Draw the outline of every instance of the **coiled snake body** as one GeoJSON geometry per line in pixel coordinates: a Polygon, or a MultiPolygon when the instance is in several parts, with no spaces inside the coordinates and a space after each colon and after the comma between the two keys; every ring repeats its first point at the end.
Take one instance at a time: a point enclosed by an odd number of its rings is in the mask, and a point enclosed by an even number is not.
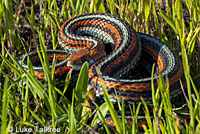
{"type": "MultiPolygon", "coordinates": [[[[130,104],[134,101],[139,101],[141,96],[146,100],[151,100],[152,93],[151,88],[151,78],[133,79],[121,79],[121,77],[132,69],[135,65],[139,59],[141,54],[141,50],[148,55],[147,59],[154,60],[155,63],[157,63],[157,73],[155,74],[154,81],[158,76],[158,72],[163,76],[167,75],[169,79],[170,89],[171,95],[174,96],[180,91],[179,79],[181,78],[183,70],[180,61],[174,53],[163,43],[157,39],[148,35],[140,33],[136,33],[132,27],[127,23],[119,18],[109,14],[97,13],[90,13],[92,14],[87,14],[76,16],[66,21],[62,26],[59,33],[58,38],[60,44],[67,52],[71,53],[67,63],[68,66],[71,66],[75,69],[80,69],[84,61],[88,61],[90,66],[89,73],[89,83],[88,87],[96,89],[96,95],[102,95],[103,93],[100,81],[95,66],[100,70],[100,74],[106,87],[112,101],[115,101],[116,98],[123,99],[130,104]],[[109,44],[112,50],[110,53],[106,53],[104,44],[109,44]],[[118,96],[116,96],[114,89],[116,89],[118,96]]],[[[154,86],[157,86],[156,81],[154,86]]]]}
{"type": "MultiPolygon", "coordinates": [[[[95,67],[97,67],[99,71],[111,99],[111,101],[116,102],[116,97],[120,100],[123,99],[125,103],[139,102],[141,95],[145,101],[152,101],[151,81],[151,77],[147,78],[133,79],[135,78],[129,79],[123,76],[133,69],[138,61],[139,60],[147,59],[147,61],[158,64],[153,78],[155,87],[158,87],[156,80],[159,76],[159,72],[163,76],[168,76],[170,88],[170,95],[173,97],[179,95],[180,88],[179,79],[181,79],[183,72],[182,64],[177,56],[161,41],[151,36],[141,33],[136,33],[132,27],[127,23],[119,18],[109,14],[97,13],[90,13],[73,17],[65,22],[62,26],[59,32],[58,37],[59,44],[63,47],[65,51],[55,50],[48,50],[48,56],[51,60],[55,55],[57,62],[55,69],[55,75],[60,75],[68,69],[66,66],[71,66],[75,70],[79,70],[86,60],[89,64],[89,81],[88,85],[89,89],[96,89],[96,96],[102,96],[103,92],[99,76],[95,67]],[[111,51],[107,52],[108,45],[111,51]],[[141,59],[141,51],[143,56],[141,59]],[[117,92],[117,96],[115,92],[115,88],[117,92]]],[[[37,78],[41,80],[44,79],[44,74],[42,71],[42,67],[38,65],[39,59],[36,51],[28,54],[32,62],[36,62],[33,65],[34,72],[37,78]]],[[[22,65],[24,68],[28,68],[27,63],[23,62],[22,65]]],[[[23,61],[24,55],[18,60],[23,61]]],[[[146,64],[144,61],[144,66],[148,66],[146,64]]]]}
{"type": "MultiPolygon", "coordinates": [[[[120,100],[123,99],[125,103],[131,104],[134,102],[139,102],[141,95],[145,101],[151,101],[152,97],[151,84],[151,77],[138,79],[136,78],[129,79],[123,76],[133,69],[138,61],[139,60],[147,59],[147,61],[158,64],[157,66],[153,80],[154,80],[154,86],[158,87],[156,80],[159,76],[159,72],[163,76],[168,76],[170,87],[170,95],[173,97],[179,94],[180,88],[179,79],[181,79],[183,72],[182,64],[176,55],[161,41],[151,36],[141,33],[136,33],[132,27],[127,23],[119,18],[109,14],[97,13],[91,13],[73,17],[65,22],[60,29],[58,36],[59,44],[63,47],[65,51],[53,50],[48,50],[48,56],[51,60],[55,55],[57,62],[55,69],[55,75],[60,75],[72,66],[74,70],[79,70],[86,60],[89,64],[89,81],[88,85],[89,89],[96,89],[96,96],[102,96],[103,92],[99,76],[95,67],[97,67],[103,80],[112,102],[116,102],[116,97],[120,100]],[[107,51],[108,45],[111,51],[107,51]],[[114,92],[116,88],[117,94],[114,92]],[[143,55],[141,59],[141,55],[143,55]]],[[[37,52],[33,52],[28,54],[32,62],[36,62],[33,65],[34,72],[37,78],[41,80],[44,79],[44,74],[42,71],[42,67],[38,65],[38,60],[37,52]]],[[[28,68],[26,61],[22,63],[23,68],[28,68]]],[[[22,62],[23,56],[18,60],[22,62]]],[[[142,66],[147,66],[145,61],[142,66]]]]}

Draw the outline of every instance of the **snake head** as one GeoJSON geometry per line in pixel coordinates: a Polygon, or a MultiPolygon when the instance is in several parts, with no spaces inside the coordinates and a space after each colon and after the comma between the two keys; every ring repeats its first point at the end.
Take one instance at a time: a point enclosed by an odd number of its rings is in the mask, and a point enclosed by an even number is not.
{"type": "Polygon", "coordinates": [[[105,56],[105,52],[103,51],[104,52],[100,52],[96,50],[90,50],[86,48],[79,50],[71,54],[68,60],[67,65],[68,66],[74,67],[72,68],[75,70],[80,70],[84,62],[86,61],[89,63],[89,67],[90,66],[100,59],[104,57],[105,56]]]}

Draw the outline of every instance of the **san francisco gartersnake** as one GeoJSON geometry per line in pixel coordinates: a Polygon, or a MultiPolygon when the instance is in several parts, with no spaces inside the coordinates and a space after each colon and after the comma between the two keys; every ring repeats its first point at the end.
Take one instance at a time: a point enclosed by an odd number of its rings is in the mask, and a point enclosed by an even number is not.
{"type": "MultiPolygon", "coordinates": [[[[88,85],[89,89],[94,88],[98,97],[103,94],[103,93],[99,77],[95,68],[96,66],[98,69],[112,101],[115,101],[117,97],[123,100],[128,103],[132,103],[135,101],[139,101],[141,96],[146,100],[151,100],[152,93],[151,88],[151,78],[134,79],[121,79],[121,77],[131,70],[135,66],[141,55],[141,50],[145,58],[153,63],[157,63],[157,67],[154,79],[155,87],[157,87],[156,79],[159,73],[163,76],[168,76],[169,80],[171,96],[176,96],[180,89],[179,80],[182,76],[183,69],[180,61],[177,57],[164,43],[157,39],[151,36],[141,33],[136,33],[134,29],[127,23],[119,18],[109,14],[97,13],[91,13],[73,17],[65,22],[62,26],[59,32],[58,37],[59,44],[63,47],[66,52],[71,54],[64,64],[65,65],[72,66],[74,70],[81,68],[82,64],[86,61],[88,62],[90,67],[89,72],[89,83],[88,85]],[[108,52],[104,49],[108,47],[112,50],[108,52]],[[117,96],[114,90],[115,88],[117,92],[117,96]]],[[[60,69],[62,73],[63,68],[60,68],[60,69]]],[[[40,73],[35,73],[36,75],[40,73]]]]}
{"type": "MultiPolygon", "coordinates": [[[[86,14],[74,17],[66,21],[62,26],[59,33],[58,38],[60,45],[68,52],[72,53],[68,60],[68,65],[73,67],[75,69],[80,69],[84,61],[88,61],[90,66],[89,73],[89,88],[95,88],[98,95],[102,95],[103,93],[98,75],[95,66],[100,70],[100,74],[106,87],[110,97],[116,99],[116,95],[113,89],[116,89],[119,98],[131,103],[140,100],[140,95],[146,100],[151,100],[152,93],[151,88],[151,78],[135,79],[120,79],[121,76],[125,74],[131,69],[133,68],[139,59],[141,54],[141,49],[143,49],[143,52],[147,53],[150,59],[157,63],[157,74],[159,73],[163,76],[167,75],[169,79],[170,87],[171,91],[171,95],[175,95],[180,89],[178,80],[182,77],[182,66],[179,60],[167,46],[163,43],[157,39],[148,35],[140,33],[136,33],[130,25],[124,21],[117,17],[113,16],[109,14],[97,13],[90,14],[86,14]],[[112,51],[107,54],[104,49],[106,47],[102,44],[110,44],[112,51]]],[[[155,79],[159,76],[157,75],[153,78],[155,79]]]]}

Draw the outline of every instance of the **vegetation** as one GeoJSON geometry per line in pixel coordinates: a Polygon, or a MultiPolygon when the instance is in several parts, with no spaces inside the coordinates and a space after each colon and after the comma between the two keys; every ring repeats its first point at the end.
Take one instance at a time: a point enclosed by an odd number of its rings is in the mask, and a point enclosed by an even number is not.
{"type": "Polygon", "coordinates": [[[64,133],[87,133],[91,132],[106,133],[112,133],[113,131],[117,133],[137,133],[141,132],[150,133],[200,133],[200,101],[199,97],[200,79],[200,70],[199,66],[200,56],[200,0],[138,0],[134,1],[122,0],[114,1],[116,0],[64,0],[63,2],[54,0],[48,0],[44,1],[40,0],[31,1],[27,2],[14,0],[2,0],[0,3],[0,36],[1,40],[0,69],[0,106],[1,134],[7,133],[13,129],[13,132],[22,131],[26,131],[25,128],[29,128],[34,132],[39,132],[46,131],[38,128],[49,128],[48,132],[60,131],[64,133]],[[59,49],[57,38],[58,31],[65,20],[79,14],[87,13],[88,12],[99,12],[110,13],[127,21],[136,31],[150,34],[158,38],[179,53],[184,67],[184,76],[186,80],[186,87],[183,88],[186,92],[186,101],[183,106],[174,108],[170,100],[168,89],[163,78],[158,79],[159,86],[159,90],[156,91],[152,85],[153,109],[153,115],[151,115],[145,101],[136,105],[131,106],[132,118],[133,123],[131,127],[125,118],[124,102],[118,104],[122,118],[120,120],[109,98],[103,83],[102,84],[104,91],[105,102],[102,105],[94,104],[93,109],[87,107],[86,105],[93,91],[87,92],[88,66],[86,62],[81,70],[74,90],[72,96],[71,102],[64,96],[70,79],[70,75],[66,75],[65,86],[62,90],[55,86],[55,79],[53,74],[55,67],[55,59],[53,62],[53,68],[49,68],[49,63],[45,49],[45,45],[50,44],[47,48],[59,49]],[[28,72],[15,60],[23,53],[27,53],[36,49],[41,52],[40,58],[45,75],[45,83],[42,83],[34,77],[32,64],[28,59],[28,72]],[[115,123],[115,130],[111,129],[106,123],[104,117],[108,111],[109,111],[115,123]],[[145,112],[145,116],[147,124],[142,126],[142,129],[137,127],[138,115],[141,111],[145,112]],[[182,117],[189,115],[189,120],[187,120],[175,115],[181,111],[182,117]],[[10,75],[11,69],[14,72],[15,80],[10,75]],[[101,120],[103,127],[96,128],[101,120]],[[163,99],[160,103],[159,99],[159,91],[163,99]],[[25,81],[24,86],[21,86],[21,80],[25,81]],[[165,118],[161,117],[164,112],[165,118]],[[56,98],[57,94],[61,97],[56,98]],[[140,108],[144,105],[144,109],[140,108]]]}

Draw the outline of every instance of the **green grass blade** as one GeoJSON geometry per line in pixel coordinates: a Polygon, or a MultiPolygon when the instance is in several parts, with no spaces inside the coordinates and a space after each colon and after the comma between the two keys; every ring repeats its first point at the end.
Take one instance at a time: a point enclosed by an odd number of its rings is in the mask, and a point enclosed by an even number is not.
{"type": "Polygon", "coordinates": [[[156,110],[157,112],[158,106],[158,102],[156,100],[156,94],[155,96],[156,92],[155,94],[154,81],[154,74],[155,64],[153,64],[151,78],[151,82],[152,96],[152,100],[154,107],[156,110]]]}
{"type": "MultiPolygon", "coordinates": [[[[98,111],[97,112],[95,115],[95,117],[99,116],[98,117],[103,123],[105,130],[106,128],[106,133],[109,134],[110,134],[110,132],[105,120],[105,117],[108,111],[108,108],[106,103],[102,104],[99,108],[99,106],[95,104],[96,107],[98,111]]],[[[96,118],[94,118],[92,122],[91,126],[94,126],[96,123],[96,126],[99,122],[100,121],[96,118]]]]}
{"type": "Polygon", "coordinates": [[[8,133],[7,130],[7,119],[8,105],[8,98],[9,100],[8,91],[8,87],[9,83],[7,82],[9,82],[7,76],[4,83],[3,97],[2,102],[2,111],[1,109],[2,114],[1,118],[2,124],[1,129],[1,133],[4,134],[8,133]]]}
{"type": "Polygon", "coordinates": [[[2,1],[2,4],[6,4],[4,5],[5,9],[4,7],[4,13],[5,21],[4,21],[6,25],[5,24],[5,28],[6,34],[5,34],[7,37],[7,41],[8,49],[13,50],[14,48],[15,43],[14,40],[15,39],[14,26],[13,10],[13,1],[11,1],[5,0],[4,3],[2,1]]]}
{"type": "Polygon", "coordinates": [[[76,10],[75,8],[76,13],[74,14],[78,15],[79,12],[78,12],[80,8],[80,0],[77,0],[76,3],[76,8],[75,6],[76,10]]]}
{"type": "MultiPolygon", "coordinates": [[[[54,75],[54,73],[51,74],[48,58],[46,50],[45,51],[44,39],[42,35],[41,30],[39,33],[39,38],[41,51],[42,53],[42,57],[41,56],[39,51],[38,54],[40,58],[41,62],[43,66],[43,68],[46,81],[47,79],[48,85],[48,90],[49,96],[48,98],[51,110],[52,124],[54,129],[55,127],[55,121],[54,123],[56,116],[57,118],[57,114],[55,110],[56,108],[55,100],[54,85],[55,85],[53,81],[54,75]],[[43,57],[44,61],[42,61],[42,59],[43,57]]],[[[55,68],[55,58],[54,58],[52,66],[52,72],[54,72],[55,68]]]]}
{"type": "Polygon", "coordinates": [[[106,13],[106,10],[104,4],[103,6],[103,2],[101,2],[100,7],[100,11],[101,9],[102,13],[106,13]]]}
{"type": "Polygon", "coordinates": [[[140,102],[137,107],[135,114],[136,119],[135,117],[136,120],[136,124],[138,121],[138,117],[140,110],[141,104],[143,103],[140,102]]]}
{"type": "Polygon", "coordinates": [[[82,0],[81,6],[79,11],[81,11],[78,13],[83,14],[85,9],[86,4],[86,0],[82,0]]]}
{"type": "Polygon", "coordinates": [[[85,62],[82,67],[77,81],[76,88],[76,95],[77,99],[79,102],[80,103],[84,101],[85,95],[87,90],[88,82],[88,74],[89,66],[87,62],[85,62]]]}
{"type": "Polygon", "coordinates": [[[51,22],[51,27],[52,39],[53,49],[56,49],[57,45],[57,41],[56,43],[57,39],[57,35],[55,30],[54,32],[54,26],[52,20],[51,22]]]}
{"type": "Polygon", "coordinates": [[[34,129],[35,125],[35,124],[28,122],[23,122],[24,126],[25,124],[27,128],[27,125],[29,127],[33,127],[34,129]]]}
{"type": "MultiPolygon", "coordinates": [[[[146,103],[142,97],[141,98],[141,99],[145,109],[145,115],[147,123],[149,127],[150,133],[154,134],[153,133],[153,127],[150,114],[146,103]]],[[[142,127],[145,129],[146,129],[144,126],[142,127]]]]}
{"type": "Polygon", "coordinates": [[[95,0],[91,0],[90,5],[89,13],[90,11],[90,13],[94,12],[95,2],[94,4],[95,0]]]}
{"type": "Polygon", "coordinates": [[[25,97],[24,98],[25,100],[23,104],[23,121],[26,121],[28,108],[28,102],[29,92],[29,88],[28,90],[29,83],[27,82],[25,93],[25,97]]]}
{"type": "Polygon", "coordinates": [[[191,76],[189,76],[193,89],[197,98],[197,102],[198,102],[200,106],[200,98],[197,87],[195,85],[194,81],[193,81],[191,76]]]}
{"type": "Polygon", "coordinates": [[[149,33],[149,25],[148,21],[151,9],[152,4],[152,0],[149,0],[144,2],[145,8],[144,7],[145,11],[145,23],[146,33],[149,33]]]}
{"type": "Polygon", "coordinates": [[[71,6],[73,11],[77,11],[75,9],[75,2],[73,0],[69,0],[70,4],[70,6],[71,6]]]}
{"type": "Polygon", "coordinates": [[[97,72],[99,76],[102,87],[104,93],[104,97],[107,105],[109,109],[109,111],[115,124],[116,129],[120,134],[122,132],[122,128],[120,124],[120,121],[116,112],[115,111],[114,107],[109,97],[108,93],[104,84],[103,81],[102,77],[100,75],[98,68],[96,67],[97,72]]]}
{"type": "Polygon", "coordinates": [[[63,16],[66,9],[66,1],[68,0],[64,0],[61,10],[61,14],[60,12],[61,16],[63,16]]]}
{"type": "MultiPolygon", "coordinates": [[[[169,130],[168,131],[173,134],[174,134],[175,130],[175,128],[173,124],[172,117],[172,106],[170,101],[169,86],[166,87],[165,84],[164,77],[163,79],[162,75],[159,74],[158,85],[159,85],[159,89],[161,93],[163,106],[164,106],[164,110],[166,118],[167,125],[169,128],[169,130]]],[[[169,85],[169,82],[166,83],[169,85]]]]}
{"type": "Polygon", "coordinates": [[[200,26],[196,28],[193,36],[192,37],[191,41],[189,42],[188,49],[189,54],[192,54],[194,50],[195,42],[200,31],[200,26]]]}
{"type": "Polygon", "coordinates": [[[77,129],[76,126],[76,121],[74,111],[74,97],[75,99],[74,94],[74,89],[73,92],[72,99],[72,103],[69,107],[69,121],[70,133],[75,134],[77,129]]]}
{"type": "Polygon", "coordinates": [[[126,134],[128,132],[127,129],[126,125],[127,123],[125,116],[125,111],[124,104],[124,100],[122,100],[122,128],[123,134],[126,134]]]}
{"type": "Polygon", "coordinates": [[[97,13],[99,9],[101,4],[102,4],[102,0],[97,0],[95,5],[96,9],[96,11],[97,13]]]}
{"type": "Polygon", "coordinates": [[[192,132],[194,132],[194,123],[193,108],[193,103],[191,95],[192,91],[191,92],[191,87],[190,83],[191,84],[189,79],[190,73],[190,68],[188,62],[188,60],[185,47],[185,42],[186,34],[181,40],[182,57],[183,66],[184,70],[184,74],[185,76],[187,88],[189,100],[190,117],[191,118],[190,122],[190,126],[189,126],[192,132]]]}
{"type": "Polygon", "coordinates": [[[29,110],[28,108],[29,112],[31,112],[31,113],[37,121],[41,123],[42,126],[46,126],[45,122],[43,122],[43,120],[36,114],[30,109],[29,110]]]}
{"type": "Polygon", "coordinates": [[[105,117],[108,111],[108,108],[106,103],[104,103],[99,107],[96,103],[95,106],[97,107],[97,111],[95,115],[94,116],[93,121],[92,119],[91,126],[93,127],[99,123],[101,121],[103,121],[104,125],[107,127],[105,124],[106,124],[105,119],[105,117]]]}
{"type": "Polygon", "coordinates": [[[175,24],[172,19],[167,16],[162,10],[159,10],[161,14],[165,20],[171,27],[175,32],[177,35],[178,33],[178,32],[176,28],[175,24]]]}
{"type": "MultiPolygon", "coordinates": [[[[136,134],[136,132],[138,131],[137,127],[138,129],[137,124],[137,120],[138,114],[137,116],[138,112],[136,115],[135,107],[135,103],[133,103],[133,109],[130,108],[132,119],[132,129],[131,130],[132,134],[136,134]]],[[[137,108],[141,106],[141,104],[140,102],[137,108]]]]}
{"type": "Polygon", "coordinates": [[[64,95],[67,90],[68,86],[70,82],[72,71],[72,69],[70,69],[66,77],[65,82],[64,89],[62,93],[63,97],[64,95]]]}

